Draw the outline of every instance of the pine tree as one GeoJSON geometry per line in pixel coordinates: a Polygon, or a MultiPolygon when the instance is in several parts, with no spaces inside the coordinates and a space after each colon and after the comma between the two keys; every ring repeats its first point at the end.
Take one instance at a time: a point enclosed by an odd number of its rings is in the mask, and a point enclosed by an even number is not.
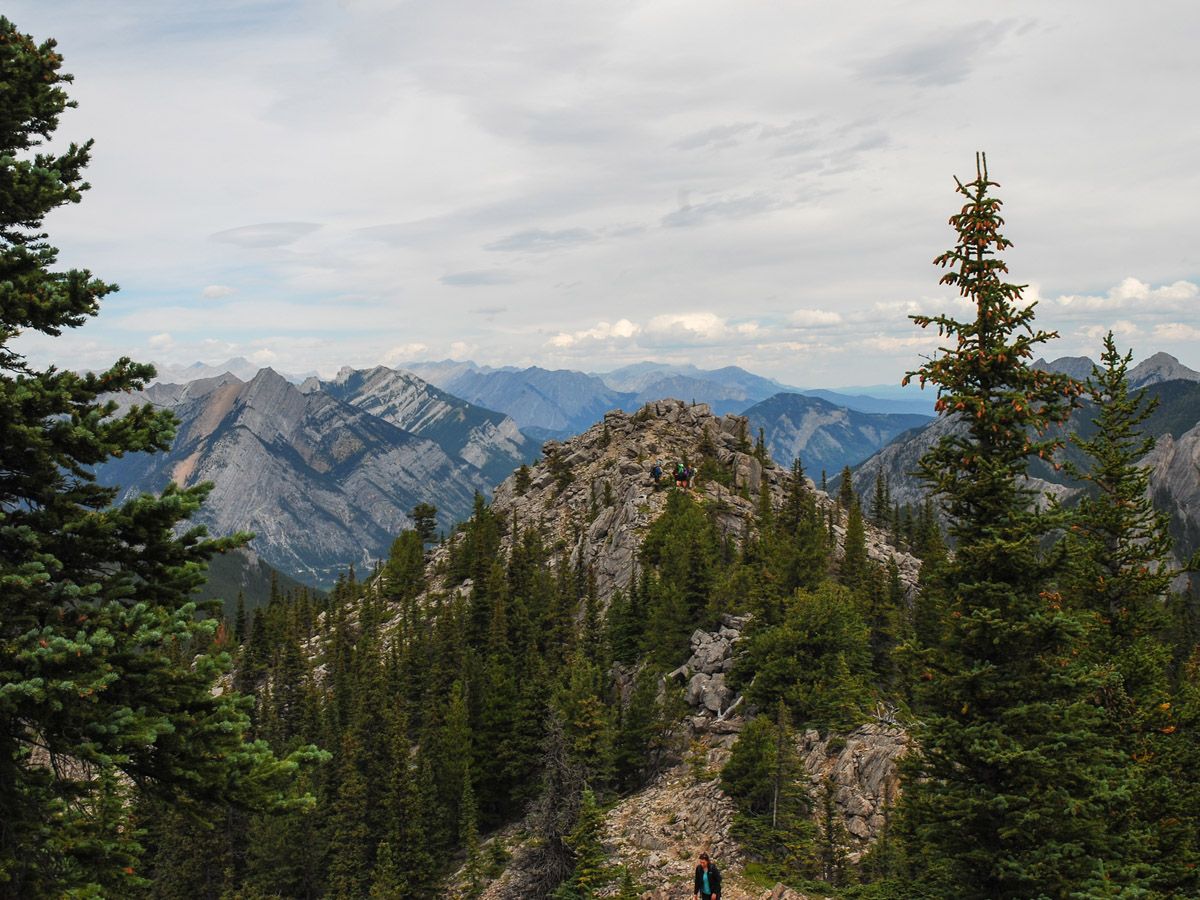
{"type": "Polygon", "coordinates": [[[838,501],[839,505],[843,511],[849,511],[852,506],[856,505],[856,496],[854,490],[852,476],[849,466],[845,466],[842,471],[839,477],[839,488],[838,501]]]}
{"type": "Polygon", "coordinates": [[[1022,481],[1031,457],[1052,457],[1061,443],[1045,434],[1048,428],[1066,420],[1082,387],[1068,377],[1031,367],[1034,348],[1055,336],[1033,327],[1034,310],[1021,301],[1021,287],[1001,280],[1008,268],[998,254],[1011,244],[1001,233],[1000,201],[991,195],[985,160],[979,158],[975,180],[957,187],[966,202],[950,221],[959,236],[955,247],[935,261],[950,270],[941,278],[976,306],[973,321],[916,315],[913,321],[951,339],[952,346],[909,375],[938,385],[938,412],[955,416],[962,427],[946,435],[920,461],[920,475],[943,499],[957,551],[929,592],[941,594],[935,608],[946,616],[943,633],[928,651],[919,702],[921,754],[915,755],[905,800],[915,838],[909,850],[944,896],[1062,897],[1091,890],[1104,882],[1103,860],[1111,857],[1103,820],[1116,762],[1088,696],[1094,682],[1073,657],[1080,643],[1080,626],[1050,585],[1057,559],[1043,555],[1040,545],[1056,520],[1038,510],[1033,493],[1022,481]]]}
{"type": "Polygon", "coordinates": [[[880,528],[886,527],[891,509],[890,495],[887,480],[881,465],[877,473],[871,511],[871,516],[873,524],[880,528]]]}
{"type": "Polygon", "coordinates": [[[109,822],[106,784],[132,783],[139,794],[170,797],[181,806],[215,800],[272,806],[284,804],[300,757],[278,761],[264,744],[248,743],[248,703],[234,692],[214,693],[213,684],[231,663],[219,646],[203,653],[219,623],[217,603],[202,621],[190,596],[202,584],[206,560],[246,541],[246,535],[207,541],[202,529],[174,530],[195,513],[211,488],[169,486],[161,496],[140,496],[114,506],[118,491],[95,483],[94,467],[118,455],[166,450],[175,434],[172,415],[139,404],[120,417],[104,395],[140,389],[153,377],[154,368],[122,359],[104,373],[82,375],[57,369],[35,370],[12,344],[22,332],[55,336],[97,314],[100,300],[117,288],[84,270],[56,271],[57,251],[40,230],[47,213],[82,200],[92,142],[49,145],[69,101],[69,82],[53,40],[37,43],[0,17],[0,172],[0,412],[5,437],[0,447],[0,580],[4,593],[0,628],[0,891],[27,898],[126,892],[116,881],[137,879],[130,841],[109,822]]]}
{"type": "Polygon", "coordinates": [[[327,869],[327,896],[335,900],[357,900],[367,895],[370,884],[372,840],[364,811],[367,805],[369,788],[362,771],[364,750],[354,734],[347,734],[341,744],[336,793],[330,808],[327,869]]]}
{"type": "Polygon", "coordinates": [[[437,530],[436,521],[437,507],[425,501],[416,505],[410,513],[414,524],[413,529],[424,544],[432,543],[436,540],[437,530]]]}
{"type": "Polygon", "coordinates": [[[459,845],[467,854],[465,873],[467,885],[467,897],[471,898],[478,897],[482,890],[483,882],[483,862],[481,854],[477,811],[470,769],[464,772],[459,819],[459,845]]]}
{"type": "Polygon", "coordinates": [[[862,513],[859,504],[852,500],[849,510],[844,540],[842,557],[839,568],[839,576],[842,583],[853,589],[861,588],[867,580],[870,565],[867,553],[865,529],[862,513]]]}
{"type": "Polygon", "coordinates": [[[572,873],[564,885],[554,896],[563,900],[588,900],[596,896],[596,891],[611,880],[605,852],[601,842],[601,831],[603,824],[603,814],[592,791],[585,787],[580,800],[578,817],[574,828],[565,840],[573,856],[574,866],[572,873]]]}
{"type": "Polygon", "coordinates": [[[1111,332],[1105,338],[1101,361],[1087,383],[1094,409],[1095,434],[1088,439],[1076,433],[1071,439],[1087,458],[1087,467],[1068,465],[1068,472],[1091,488],[1073,512],[1064,548],[1068,564],[1063,591],[1070,602],[1081,607],[1088,617],[1087,658],[1098,668],[1106,723],[1122,754],[1125,795],[1116,797],[1106,817],[1119,857],[1109,860],[1111,881],[1132,890],[1150,890],[1158,867],[1156,839],[1175,790],[1163,782],[1162,760],[1170,755],[1167,745],[1179,741],[1171,722],[1170,648],[1161,639],[1168,621],[1166,608],[1174,575],[1167,515],[1155,510],[1149,496],[1149,468],[1139,464],[1156,442],[1139,429],[1158,404],[1146,399],[1146,390],[1130,393],[1127,372],[1131,354],[1120,355],[1111,332]]]}

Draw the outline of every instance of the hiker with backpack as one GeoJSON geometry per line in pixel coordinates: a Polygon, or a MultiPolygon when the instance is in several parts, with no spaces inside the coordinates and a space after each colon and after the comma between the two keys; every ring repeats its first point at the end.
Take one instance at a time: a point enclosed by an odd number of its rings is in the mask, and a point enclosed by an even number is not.
{"type": "Polygon", "coordinates": [[[664,473],[661,461],[656,461],[651,468],[651,474],[654,486],[659,487],[664,473]]]}
{"type": "Polygon", "coordinates": [[[678,488],[686,488],[686,466],[681,462],[677,462],[675,465],[675,474],[674,472],[675,486],[678,488]]]}

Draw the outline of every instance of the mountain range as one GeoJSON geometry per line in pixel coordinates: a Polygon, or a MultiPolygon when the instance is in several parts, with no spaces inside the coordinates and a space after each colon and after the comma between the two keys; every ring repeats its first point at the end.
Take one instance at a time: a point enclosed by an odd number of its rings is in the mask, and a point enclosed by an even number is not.
{"type": "MultiPolygon", "coordinates": [[[[580,434],[614,409],[631,410],[668,396],[709,405],[718,416],[735,411],[748,417],[751,440],[762,430],[770,455],[785,467],[798,456],[811,476],[835,475],[845,466],[856,466],[855,489],[868,495],[880,470],[887,476],[896,502],[919,504],[925,488],[909,475],[924,449],[951,425],[926,414],[932,399],[916,401],[816,389],[802,392],[734,366],[714,370],[642,362],[603,375],[535,367],[494,369],[453,361],[411,364],[408,368],[343,369],[330,381],[311,376],[298,383],[269,369],[247,372],[250,362],[235,358],[219,374],[175,384],[156,383],[139,394],[119,398],[122,405],[143,401],[171,409],[180,421],[178,437],[170,453],[113,460],[100,470],[101,479],[131,492],[160,490],[171,480],[187,485],[210,479],[216,487],[200,518],[215,532],[255,531],[254,549],[264,561],[295,577],[325,585],[347,564],[369,565],[382,556],[416,504],[429,501],[439,508],[439,526],[446,528],[469,515],[476,491],[488,497],[493,486],[540,453],[542,440],[580,434]]],[[[1166,354],[1155,354],[1130,371],[1133,384],[1149,385],[1162,402],[1150,426],[1161,441],[1155,463],[1162,471],[1155,484],[1165,508],[1194,490],[1185,460],[1200,441],[1200,374],[1166,354]]],[[[1065,496],[1077,488],[1047,466],[1031,471],[1037,489],[1065,496]]],[[[1174,504],[1173,527],[1185,537],[1200,529],[1200,518],[1191,502],[1174,504]]],[[[1036,365],[1081,377],[1090,373],[1092,362],[1085,357],[1065,357],[1036,365]]],[[[195,365],[183,372],[208,372],[224,367],[195,365]]],[[[1200,544],[1200,531],[1185,544],[1200,544]]]]}
{"type": "Polygon", "coordinates": [[[773,459],[786,466],[798,456],[810,476],[818,479],[822,471],[833,477],[845,466],[852,466],[865,459],[908,430],[928,424],[929,416],[901,413],[868,413],[840,406],[820,397],[790,393],[779,393],[750,407],[742,413],[748,418],[751,436],[762,430],[767,448],[773,459]]]}
{"type": "MultiPolygon", "coordinates": [[[[1183,562],[1200,548],[1200,372],[1190,369],[1168,354],[1156,353],[1128,372],[1131,389],[1145,389],[1148,400],[1157,405],[1141,427],[1144,434],[1155,437],[1158,445],[1140,462],[1151,468],[1150,490],[1158,508],[1168,513],[1178,561],[1183,562]]],[[[880,475],[887,481],[893,503],[915,506],[923,501],[927,487],[914,475],[919,458],[944,435],[957,428],[953,418],[943,417],[903,433],[853,470],[852,486],[861,498],[870,498],[880,475]]],[[[1045,461],[1034,460],[1030,466],[1028,484],[1033,490],[1068,501],[1085,487],[1045,461]]],[[[1091,374],[1093,362],[1085,357],[1065,357],[1049,362],[1038,360],[1035,366],[1080,378],[1091,374]]],[[[1095,433],[1092,407],[1085,405],[1074,413],[1065,430],[1088,437],[1095,433]]],[[[1081,466],[1086,463],[1077,449],[1069,444],[1063,450],[1064,457],[1081,466]]]]}
{"type": "Polygon", "coordinates": [[[252,548],[267,562],[287,573],[326,585],[348,563],[366,565],[382,556],[398,532],[412,525],[409,513],[417,503],[432,502],[439,508],[439,523],[445,528],[469,514],[475,494],[492,487],[480,468],[427,439],[321,390],[301,389],[270,369],[262,369],[248,382],[228,374],[183,385],[153,385],[143,392],[121,398],[121,403],[148,403],[173,410],[180,423],[171,451],[160,454],[133,454],[107,463],[97,472],[100,481],[122,487],[124,496],[143,491],[159,492],[171,481],[186,486],[210,480],[215,487],[197,519],[219,535],[248,529],[256,534],[252,548]]]}

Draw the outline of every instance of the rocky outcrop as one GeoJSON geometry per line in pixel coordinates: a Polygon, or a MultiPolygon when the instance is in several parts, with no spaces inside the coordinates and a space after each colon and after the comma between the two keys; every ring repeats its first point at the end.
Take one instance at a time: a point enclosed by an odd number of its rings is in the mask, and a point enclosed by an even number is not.
{"type": "Polygon", "coordinates": [[[1176,438],[1169,433],[1159,438],[1156,446],[1144,460],[1151,470],[1151,492],[1156,507],[1168,514],[1178,562],[1183,564],[1200,546],[1200,424],[1176,438]]]}
{"type": "Polygon", "coordinates": [[[807,731],[800,740],[800,749],[811,781],[810,792],[816,802],[828,784],[833,788],[835,801],[851,844],[848,855],[851,862],[857,861],[888,824],[889,815],[900,793],[898,762],[910,749],[910,739],[906,731],[897,725],[876,722],[863,725],[846,735],[832,734],[822,735],[813,730],[807,731]]]}
{"type": "MultiPolygon", "coordinates": [[[[545,442],[543,459],[529,469],[527,487],[512,476],[496,488],[492,508],[501,522],[540,526],[558,551],[557,565],[581,566],[593,573],[600,598],[606,602],[615,589],[627,589],[646,530],[665,508],[671,489],[669,476],[655,486],[650,471],[657,461],[667,470],[678,460],[698,464],[706,451],[726,475],[729,483],[699,477],[693,484],[694,495],[706,505],[720,531],[740,541],[755,518],[761,491],[769,492],[776,507],[781,503],[791,472],[768,461],[765,465],[748,450],[748,423],[742,416],[715,416],[707,405],[666,400],[648,404],[632,415],[614,410],[586,431],[569,440],[545,442]]],[[[904,583],[915,586],[920,561],[890,548],[882,534],[868,528],[868,553],[879,562],[895,559],[904,583]]],[[[819,506],[826,508],[833,502],[807,481],[819,506]]],[[[513,535],[511,530],[502,537],[501,556],[508,555],[513,535]]],[[[432,572],[449,552],[445,547],[434,550],[432,572]]],[[[434,581],[434,590],[450,590],[456,586],[434,581]]]]}

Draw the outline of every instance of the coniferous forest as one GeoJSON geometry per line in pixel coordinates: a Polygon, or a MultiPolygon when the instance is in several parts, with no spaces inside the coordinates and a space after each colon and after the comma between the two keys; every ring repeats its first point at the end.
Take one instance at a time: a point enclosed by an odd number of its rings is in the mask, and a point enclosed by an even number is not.
{"type": "MultiPolygon", "coordinates": [[[[741,484],[697,431],[698,473],[753,510],[730,530],[727,504],[672,487],[646,530],[624,586],[604,594],[586,560],[536,518],[503,517],[478,495],[473,516],[439,539],[426,506],[373,571],[347,570],[330,592],[273,591],[269,604],[230,616],[193,599],[209,559],[252,540],[245,534],[212,538],[188,524],[209,489],[175,488],[116,504],[117,491],[95,483],[93,467],[114,456],[168,448],[176,428],[170,414],[140,405],[117,417],[111,395],[146,385],[154,369],[124,358],[99,374],[33,368],[11,343],[23,331],[53,336],[87,321],[116,286],[85,270],[61,271],[42,219],[86,197],[90,143],[47,146],[73,102],[54,41],[37,41],[0,19],[0,668],[0,896],[19,898],[474,898],[518,862],[529,898],[640,897],[659,886],[612,856],[603,832],[608,812],[680,764],[731,799],[743,884],[762,892],[778,882],[814,896],[898,898],[1183,897],[1200,895],[1200,619],[1172,558],[1167,521],[1148,499],[1143,423],[1152,405],[1128,384],[1129,351],[1108,334],[1101,363],[1085,382],[1031,366],[1052,340],[1007,272],[999,190],[982,158],[958,186],[950,249],[935,261],[974,316],[915,316],[915,325],[938,332],[942,346],[908,376],[937,392],[939,413],[957,422],[920,462],[930,499],[917,509],[893,505],[882,478],[871,497],[856,497],[847,471],[833,497],[818,490],[797,461],[784,472],[742,433],[742,452],[777,473],[780,493],[741,484]],[[884,829],[854,858],[831,788],[810,779],[798,742],[809,731],[834,744],[862,723],[882,720],[912,737],[884,829]],[[711,771],[686,730],[691,710],[682,683],[666,676],[689,659],[693,634],[747,622],[727,682],[742,697],[741,724],[719,771],[711,771]],[[1081,502],[1063,506],[1038,494],[1024,478],[1033,459],[1065,465],[1087,489],[1081,502]],[[921,560],[917,584],[867,546],[885,545],[921,560]],[[1083,407],[1097,426],[1086,439],[1062,428],[1083,407]]],[[[518,496],[538,477],[563,491],[573,478],[563,453],[513,475],[518,496]]],[[[617,502],[593,486],[582,527],[617,502]]]]}

